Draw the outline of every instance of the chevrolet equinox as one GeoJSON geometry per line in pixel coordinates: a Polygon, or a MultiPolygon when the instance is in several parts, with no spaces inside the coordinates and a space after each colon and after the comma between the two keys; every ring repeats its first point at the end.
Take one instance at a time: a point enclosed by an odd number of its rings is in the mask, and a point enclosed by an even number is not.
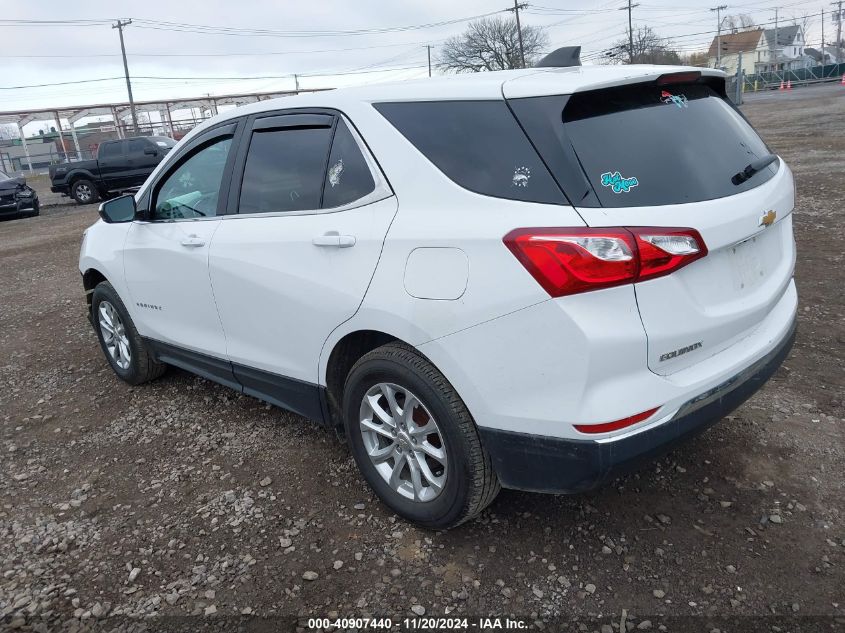
{"type": "Polygon", "coordinates": [[[258,102],[220,114],[196,128],[167,154],[136,195],[109,200],[83,238],[80,261],[91,321],[113,372],[130,384],[144,383],[174,365],[342,431],[363,477],[387,507],[411,522],[441,530],[479,514],[503,488],[571,494],[596,487],[721,419],[761,387],[788,354],[793,340],[797,298],[794,282],[793,177],[787,165],[770,151],[725,93],[725,75],[716,70],[658,66],[598,66],[515,70],[328,91],[258,102]]]}

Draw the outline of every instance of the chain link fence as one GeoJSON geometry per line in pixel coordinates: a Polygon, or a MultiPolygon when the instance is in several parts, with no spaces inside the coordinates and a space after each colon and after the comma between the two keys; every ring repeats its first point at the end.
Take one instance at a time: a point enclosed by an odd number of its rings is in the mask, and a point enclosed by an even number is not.
{"type": "Polygon", "coordinates": [[[780,89],[781,82],[785,83],[790,82],[794,86],[815,83],[837,81],[841,81],[842,76],[845,72],[845,63],[841,63],[797,69],[757,73],[744,75],[743,87],[745,91],[780,89]]]}
{"type": "MultiPolygon", "coordinates": [[[[845,63],[839,63],[800,69],[766,72],[749,74],[743,73],[742,78],[741,93],[745,93],[779,89],[783,86],[789,85],[793,88],[820,83],[827,83],[841,81],[845,71],[845,63]]],[[[736,103],[742,103],[741,94],[737,94],[737,75],[726,77],[726,91],[729,98],[736,103]]]]}

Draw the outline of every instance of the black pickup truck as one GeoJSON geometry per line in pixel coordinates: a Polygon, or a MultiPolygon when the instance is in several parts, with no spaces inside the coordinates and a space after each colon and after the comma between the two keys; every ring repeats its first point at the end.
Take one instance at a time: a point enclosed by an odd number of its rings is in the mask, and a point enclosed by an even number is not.
{"type": "Polygon", "coordinates": [[[134,189],[140,186],[152,172],[168,151],[175,145],[176,141],[168,137],[153,136],[149,137],[136,137],[111,141],[105,141],[99,145],[97,159],[66,163],[50,166],[49,173],[52,182],[51,191],[68,195],[81,204],[93,203],[102,198],[107,198],[114,194],[134,189]]]}

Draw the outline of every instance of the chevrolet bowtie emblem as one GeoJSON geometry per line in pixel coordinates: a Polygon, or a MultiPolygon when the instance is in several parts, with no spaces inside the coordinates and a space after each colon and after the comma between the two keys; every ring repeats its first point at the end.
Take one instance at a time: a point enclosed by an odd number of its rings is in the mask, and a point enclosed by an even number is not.
{"type": "Polygon", "coordinates": [[[769,227],[774,223],[777,216],[776,212],[773,210],[769,210],[768,212],[762,215],[760,219],[759,226],[769,227]]]}

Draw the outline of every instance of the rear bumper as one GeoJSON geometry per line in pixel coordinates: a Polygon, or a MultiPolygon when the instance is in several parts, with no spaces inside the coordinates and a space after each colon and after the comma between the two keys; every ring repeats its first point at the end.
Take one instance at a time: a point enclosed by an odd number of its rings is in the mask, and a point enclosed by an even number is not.
{"type": "Polygon", "coordinates": [[[639,463],[667,451],[670,447],[703,431],[737,408],[766,383],[787,356],[795,340],[795,320],[785,335],[771,352],[719,385],[693,398],[681,407],[672,419],[632,435],[598,440],[580,440],[559,438],[479,427],[483,443],[490,454],[500,481],[504,487],[537,492],[574,493],[596,488],[615,477],[635,469],[639,463]]]}

